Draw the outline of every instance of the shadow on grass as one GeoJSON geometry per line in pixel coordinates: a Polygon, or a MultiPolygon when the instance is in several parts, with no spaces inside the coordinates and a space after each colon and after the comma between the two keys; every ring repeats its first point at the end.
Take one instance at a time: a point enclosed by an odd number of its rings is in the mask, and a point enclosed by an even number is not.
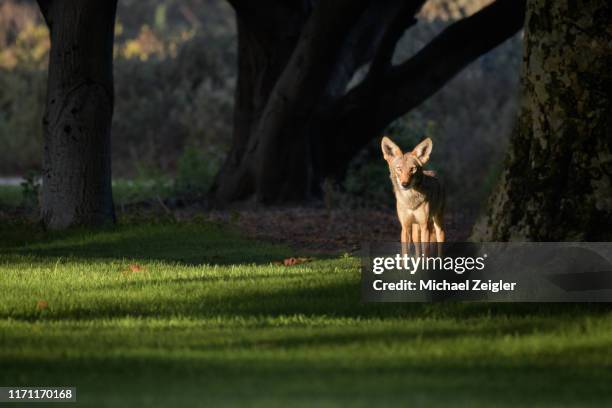
{"type": "Polygon", "coordinates": [[[609,386],[612,374],[607,367],[587,366],[569,366],[562,369],[554,365],[523,364],[513,365],[496,358],[492,361],[476,361],[468,365],[463,361],[454,364],[446,360],[428,361],[401,359],[379,361],[371,360],[364,364],[355,364],[351,360],[313,361],[302,359],[269,360],[246,358],[221,359],[199,358],[195,356],[189,359],[168,357],[156,359],[131,358],[48,361],[5,361],[0,379],[15,386],[48,383],[50,378],[58,385],[77,386],[79,402],[96,405],[112,405],[113,401],[124,406],[133,406],[147,401],[147,406],[192,406],[204,403],[267,403],[284,401],[309,406],[324,404],[344,405],[456,406],[600,406],[612,396],[612,390],[609,386]]]}
{"type": "MultiPolygon", "coordinates": [[[[244,276],[209,276],[154,278],[105,284],[91,288],[93,301],[91,305],[81,302],[48,314],[46,318],[54,319],[77,318],[109,318],[129,316],[181,316],[199,318],[214,316],[245,317],[294,315],[383,318],[416,316],[421,317],[465,317],[518,316],[533,314],[540,316],[583,316],[609,312],[610,307],[604,304],[500,304],[456,303],[424,304],[390,303],[362,303],[360,296],[361,291],[358,270],[335,273],[325,265],[315,264],[299,274],[293,274],[284,269],[244,276]],[[121,303],[104,293],[112,290],[127,291],[134,295],[121,303]],[[159,286],[164,286],[164,291],[154,291],[159,286]],[[155,302],[150,299],[152,295],[158,296],[155,302]],[[144,293],[153,287],[151,294],[144,293]]],[[[130,225],[118,227],[112,230],[95,232],[79,231],[42,235],[25,231],[13,245],[2,240],[0,256],[11,262],[11,257],[26,256],[28,263],[54,263],[59,258],[87,262],[125,259],[174,263],[185,265],[241,265],[266,264],[293,255],[289,248],[247,239],[226,227],[211,223],[175,224],[130,225]]],[[[40,318],[35,311],[12,314],[11,317],[32,320],[40,318]]]]}
{"type": "Polygon", "coordinates": [[[112,259],[133,259],[192,265],[210,264],[215,265],[248,264],[266,264],[295,254],[287,247],[248,239],[227,227],[207,222],[205,223],[176,223],[125,225],[112,229],[96,231],[77,230],[45,233],[30,225],[11,228],[5,224],[0,230],[9,234],[0,240],[0,255],[17,255],[33,257],[35,262],[48,262],[59,257],[87,261],[102,261],[112,259]]]}
{"type": "MultiPolygon", "coordinates": [[[[196,278],[172,279],[169,286],[173,288],[168,292],[141,297],[149,285],[164,285],[168,281],[140,282],[129,282],[116,286],[131,291],[135,295],[120,301],[111,297],[95,298],[89,305],[86,301],[44,314],[44,320],[89,319],[104,319],[129,317],[172,318],[177,316],[196,319],[219,318],[247,318],[299,316],[330,318],[381,319],[414,318],[453,319],[476,318],[484,319],[499,318],[529,318],[524,326],[513,328],[518,331],[536,328],[541,329],[550,324],[551,331],[560,321],[570,324],[573,318],[581,319],[609,314],[611,309],[608,304],[526,303],[458,303],[452,302],[430,303],[363,303],[360,298],[360,286],[358,282],[341,282],[321,283],[317,286],[303,287],[305,281],[287,277],[285,286],[268,287],[265,282],[273,276],[258,278],[240,277],[196,278]],[[202,292],[201,286],[203,282],[215,285],[247,283],[257,283],[216,294],[214,287],[202,292]]],[[[41,314],[34,311],[12,314],[12,318],[34,321],[41,318],[41,314]]],[[[102,292],[110,289],[101,287],[102,292]]]]}

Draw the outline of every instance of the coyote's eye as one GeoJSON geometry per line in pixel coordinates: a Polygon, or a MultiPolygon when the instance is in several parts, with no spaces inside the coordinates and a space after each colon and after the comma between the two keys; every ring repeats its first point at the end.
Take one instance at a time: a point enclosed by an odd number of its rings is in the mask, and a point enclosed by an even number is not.
{"type": "Polygon", "coordinates": [[[410,171],[411,173],[415,173],[416,171],[416,167],[411,167],[410,171]]]}

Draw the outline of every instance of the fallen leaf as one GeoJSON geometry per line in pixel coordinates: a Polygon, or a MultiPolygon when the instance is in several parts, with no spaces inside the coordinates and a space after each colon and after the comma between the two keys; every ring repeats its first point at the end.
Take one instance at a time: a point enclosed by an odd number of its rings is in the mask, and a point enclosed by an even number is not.
{"type": "Polygon", "coordinates": [[[131,271],[132,272],[134,273],[141,272],[145,269],[138,264],[130,264],[129,267],[131,271]]]}
{"type": "Polygon", "coordinates": [[[48,308],[48,302],[44,300],[38,300],[36,304],[36,309],[39,310],[44,310],[48,308]]]}
{"type": "Polygon", "coordinates": [[[290,257],[292,258],[288,258],[284,259],[282,264],[285,266],[290,266],[303,263],[309,262],[313,260],[313,258],[303,257],[290,257]]]}

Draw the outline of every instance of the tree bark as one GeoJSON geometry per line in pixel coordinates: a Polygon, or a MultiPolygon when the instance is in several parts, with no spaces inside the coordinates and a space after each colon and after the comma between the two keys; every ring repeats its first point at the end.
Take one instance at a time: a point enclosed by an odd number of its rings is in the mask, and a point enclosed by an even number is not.
{"type": "Polygon", "coordinates": [[[264,111],[256,133],[250,146],[254,156],[255,189],[257,202],[268,204],[283,202],[300,201],[308,197],[313,178],[311,143],[308,136],[317,131],[311,121],[315,113],[316,106],[332,76],[339,50],[350,31],[352,24],[367,6],[367,1],[337,0],[333,2],[322,2],[318,4],[303,31],[299,42],[291,58],[276,84],[264,111]]]}
{"type": "Polygon", "coordinates": [[[520,110],[504,171],[497,189],[491,198],[488,211],[475,228],[473,236],[477,240],[500,241],[512,240],[543,241],[609,241],[612,237],[612,185],[611,181],[612,107],[612,54],[610,50],[612,18],[612,4],[607,0],[596,0],[584,2],[529,0],[525,36],[525,52],[521,80],[522,97],[520,110]]]}
{"type": "Polygon", "coordinates": [[[232,145],[224,164],[216,177],[211,190],[218,202],[226,202],[244,199],[253,193],[254,178],[251,168],[251,164],[246,162],[245,157],[250,138],[256,129],[274,85],[283,71],[296,45],[304,25],[311,11],[310,1],[298,1],[286,2],[278,0],[268,0],[256,2],[230,1],[235,11],[238,33],[238,76],[235,94],[233,138],[232,145]]]}
{"type": "Polygon", "coordinates": [[[43,178],[41,211],[43,222],[48,229],[62,229],[78,225],[97,226],[115,222],[111,183],[110,135],[113,109],[113,80],[112,65],[116,0],[39,0],[39,5],[49,29],[51,42],[46,110],[43,120],[44,136],[43,178]]]}
{"type": "MultiPolygon", "coordinates": [[[[303,7],[298,18],[286,18],[294,10],[285,8],[283,13],[271,13],[278,18],[274,24],[261,22],[253,11],[247,13],[241,2],[231,2],[236,11],[239,31],[239,77],[235,113],[234,138],[230,153],[211,190],[215,203],[220,204],[251,198],[263,203],[300,200],[307,197],[312,177],[311,155],[309,140],[305,136],[311,129],[308,124],[316,103],[326,91],[333,93],[332,87],[328,87],[331,77],[339,72],[334,70],[339,51],[355,17],[365,9],[368,1],[353,2],[344,0],[336,2],[320,2],[311,14],[310,7],[303,7]],[[253,76],[260,78],[266,73],[268,80],[257,95],[252,92],[259,84],[252,81],[253,76]],[[269,37],[270,41],[262,41],[258,30],[263,30],[269,37]],[[248,130],[242,122],[243,117],[248,117],[248,130]],[[251,64],[257,60],[265,61],[263,65],[251,64]],[[270,54],[278,58],[271,60],[270,54]],[[260,110],[252,109],[255,104],[260,110]],[[268,69],[271,65],[278,69],[268,69]],[[280,49],[286,52],[271,51],[280,49]]],[[[267,2],[267,9],[277,10],[283,2],[267,2]]]]}

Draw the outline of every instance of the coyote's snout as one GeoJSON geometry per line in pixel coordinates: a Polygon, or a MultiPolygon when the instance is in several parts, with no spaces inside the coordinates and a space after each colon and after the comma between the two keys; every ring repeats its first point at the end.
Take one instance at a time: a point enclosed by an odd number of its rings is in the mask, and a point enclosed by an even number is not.
{"type": "Polygon", "coordinates": [[[413,241],[418,249],[418,243],[435,242],[444,242],[445,238],[443,219],[445,200],[444,190],[441,182],[432,171],[422,170],[429,159],[432,150],[433,144],[430,138],[425,139],[410,152],[404,154],[398,146],[387,137],[383,137],[381,145],[383,155],[388,164],[397,204],[397,213],[402,227],[401,242],[407,244],[413,241]]]}

